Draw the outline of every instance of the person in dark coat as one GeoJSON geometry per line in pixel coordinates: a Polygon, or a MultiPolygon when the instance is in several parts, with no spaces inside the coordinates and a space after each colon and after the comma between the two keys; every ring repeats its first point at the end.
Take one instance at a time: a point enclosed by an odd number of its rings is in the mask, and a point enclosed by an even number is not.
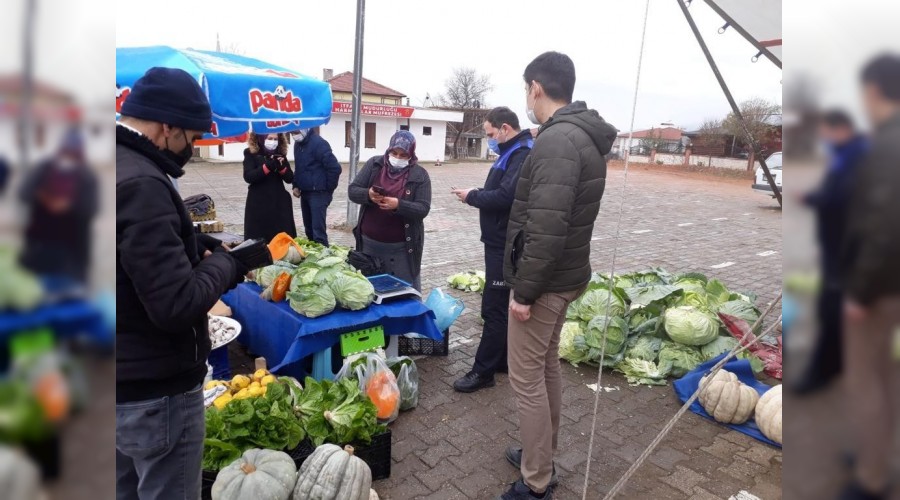
{"type": "Polygon", "coordinates": [[[507,371],[507,341],[509,290],[503,277],[503,256],[510,211],[513,202],[520,169],[531,149],[533,143],[531,131],[521,131],[518,118],[508,107],[496,107],[488,113],[483,124],[489,147],[498,157],[490,169],[483,189],[456,189],[452,191],[462,202],[479,209],[481,240],[484,245],[485,269],[486,282],[482,297],[481,313],[484,323],[483,331],[474,362],[472,370],[454,383],[454,390],[461,392],[473,392],[482,388],[494,386],[494,373],[507,371]]]}
{"type": "Polygon", "coordinates": [[[6,186],[8,182],[10,169],[7,161],[5,157],[0,156],[0,195],[4,194],[6,186]]]}
{"type": "Polygon", "coordinates": [[[295,169],[293,195],[301,199],[301,210],[306,239],[326,245],[329,245],[327,234],[327,210],[333,199],[333,193],[337,187],[341,173],[341,166],[332,151],[330,144],[313,129],[303,129],[294,134],[294,161],[295,169]]]}
{"type": "Polygon", "coordinates": [[[897,426],[895,415],[897,392],[893,385],[895,374],[891,355],[894,335],[900,325],[900,228],[896,219],[900,209],[900,53],[877,57],[865,66],[862,76],[864,104],[874,128],[869,149],[854,173],[840,265],[840,278],[844,288],[844,334],[843,357],[846,393],[844,400],[855,447],[852,480],[841,495],[841,500],[890,498],[894,436],[897,426]]]}
{"type": "Polygon", "coordinates": [[[865,154],[868,142],[866,138],[857,132],[849,115],[842,111],[834,110],[822,114],[820,135],[830,148],[831,162],[824,178],[818,189],[805,195],[802,200],[806,206],[815,210],[820,253],[820,268],[822,283],[817,306],[819,333],[806,372],[791,385],[792,390],[801,394],[813,392],[828,385],[841,370],[842,303],[843,299],[842,286],[839,274],[841,246],[847,221],[849,198],[854,172],[865,154]]]}
{"type": "Polygon", "coordinates": [[[294,174],[286,157],[287,151],[287,140],[283,134],[258,135],[252,132],[248,136],[248,147],[244,150],[243,175],[245,181],[249,184],[245,208],[244,231],[245,240],[261,238],[268,242],[278,234],[284,232],[296,238],[296,229],[291,198],[285,187],[293,182],[294,174]]]}
{"type": "Polygon", "coordinates": [[[353,231],[356,239],[356,251],[380,258],[385,267],[385,272],[412,284],[417,290],[421,290],[420,272],[424,243],[424,219],[430,211],[431,197],[431,182],[427,171],[419,165],[415,153],[415,138],[412,133],[400,130],[392,136],[389,147],[384,154],[371,158],[353,180],[348,188],[349,200],[361,205],[358,222],[353,231]]]}
{"type": "Polygon", "coordinates": [[[212,127],[212,113],[203,88],[187,73],[179,69],[152,68],[134,84],[133,90],[121,108],[121,118],[116,133],[116,499],[153,500],[199,500],[205,424],[202,384],[207,372],[206,361],[211,348],[206,315],[223,293],[235,286],[249,270],[220,245],[210,249],[201,248],[190,217],[170,178],[180,178],[193,152],[193,143],[212,127]]]}
{"type": "Polygon", "coordinates": [[[19,197],[29,208],[28,222],[25,229],[25,245],[21,260],[23,266],[40,275],[47,275],[84,284],[88,280],[91,258],[91,225],[98,208],[98,186],[96,177],[87,164],[84,155],[83,141],[78,130],[72,129],[67,133],[57,154],[27,174],[20,189],[19,197]]]}

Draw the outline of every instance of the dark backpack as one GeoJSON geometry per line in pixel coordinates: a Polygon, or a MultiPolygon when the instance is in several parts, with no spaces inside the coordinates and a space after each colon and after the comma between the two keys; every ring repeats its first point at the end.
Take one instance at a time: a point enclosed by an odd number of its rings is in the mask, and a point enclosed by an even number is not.
{"type": "Polygon", "coordinates": [[[373,276],[383,274],[383,263],[381,259],[355,250],[351,250],[348,257],[348,263],[361,272],[365,276],[373,276]]]}
{"type": "Polygon", "coordinates": [[[195,222],[199,221],[212,220],[216,219],[215,204],[211,197],[205,194],[199,194],[197,195],[191,196],[183,200],[192,220],[195,222]]]}

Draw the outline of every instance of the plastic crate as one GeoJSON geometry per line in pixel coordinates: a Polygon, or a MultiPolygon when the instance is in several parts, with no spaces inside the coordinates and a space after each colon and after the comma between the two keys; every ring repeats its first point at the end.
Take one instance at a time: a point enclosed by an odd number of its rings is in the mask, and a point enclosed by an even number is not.
{"type": "MultiPolygon", "coordinates": [[[[385,432],[373,437],[372,442],[368,445],[357,445],[351,444],[354,448],[354,455],[363,460],[369,467],[372,473],[372,480],[378,480],[390,478],[391,468],[391,430],[385,432]]],[[[309,440],[305,440],[296,448],[288,452],[299,470],[305,460],[314,452],[314,448],[309,440]]]]}
{"type": "Polygon", "coordinates": [[[444,332],[443,341],[438,341],[428,338],[413,338],[402,336],[397,336],[398,346],[398,354],[401,356],[414,356],[418,355],[435,356],[447,356],[449,353],[449,341],[450,331],[449,329],[444,332]]]}
{"type": "Polygon", "coordinates": [[[224,345],[224,346],[211,350],[208,359],[209,364],[213,367],[213,378],[216,380],[231,380],[231,374],[228,349],[228,344],[224,345]]]}
{"type": "Polygon", "coordinates": [[[211,500],[211,489],[216,479],[218,472],[203,470],[202,472],[201,495],[201,500],[211,500]]]}

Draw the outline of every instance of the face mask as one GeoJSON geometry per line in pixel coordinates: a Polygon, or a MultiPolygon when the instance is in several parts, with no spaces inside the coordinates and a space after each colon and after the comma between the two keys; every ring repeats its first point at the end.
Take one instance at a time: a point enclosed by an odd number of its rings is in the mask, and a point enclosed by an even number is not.
{"type": "Polygon", "coordinates": [[[186,133],[182,129],[182,134],[187,144],[182,150],[176,153],[169,148],[167,137],[165,141],[167,148],[162,151],[164,156],[165,156],[180,167],[184,167],[193,155],[193,147],[191,143],[187,141],[186,133]]]}
{"type": "Polygon", "coordinates": [[[294,137],[295,141],[300,142],[304,140],[308,135],[308,130],[304,129],[295,133],[293,137],[294,137]]]}
{"type": "Polygon", "coordinates": [[[494,138],[489,138],[487,141],[487,146],[489,150],[495,154],[500,154],[499,151],[499,147],[498,140],[494,138]]]}
{"type": "Polygon", "coordinates": [[[526,95],[526,114],[528,118],[532,123],[537,125],[541,125],[541,122],[537,118],[534,112],[533,108],[534,104],[530,106],[528,104],[528,97],[530,93],[526,95]]]}
{"type": "Polygon", "coordinates": [[[402,159],[391,156],[389,156],[389,161],[392,167],[397,168],[406,168],[409,164],[409,159],[402,159]]]}
{"type": "Polygon", "coordinates": [[[73,159],[67,156],[63,156],[57,160],[56,164],[59,170],[66,171],[70,171],[76,168],[78,163],[73,159]]]}
{"type": "Polygon", "coordinates": [[[278,140],[276,139],[266,139],[264,143],[266,149],[270,151],[275,151],[278,145],[278,140]]]}

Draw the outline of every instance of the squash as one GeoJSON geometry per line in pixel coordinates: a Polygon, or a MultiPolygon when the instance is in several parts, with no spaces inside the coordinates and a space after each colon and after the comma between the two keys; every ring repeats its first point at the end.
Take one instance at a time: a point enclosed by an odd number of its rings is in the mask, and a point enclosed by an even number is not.
{"type": "Polygon", "coordinates": [[[288,255],[289,248],[293,247],[297,252],[301,258],[305,258],[306,255],[302,248],[286,233],[283,232],[278,234],[269,242],[268,247],[274,261],[285,259],[284,258],[288,255]]]}
{"type": "Polygon", "coordinates": [[[394,373],[386,369],[377,372],[369,378],[366,387],[366,393],[369,398],[376,407],[377,411],[377,418],[380,420],[389,420],[395,417],[399,411],[400,395],[399,390],[394,373]]]}
{"type": "Polygon", "coordinates": [[[211,500],[287,500],[291,498],[292,489],[296,483],[297,471],[292,458],[284,452],[271,450],[251,449],[244,452],[241,458],[235,461],[220,471],[211,489],[211,500]]]}
{"type": "MultiPolygon", "coordinates": [[[[756,406],[759,396],[756,390],[739,381],[736,375],[725,370],[719,370],[705,389],[700,392],[699,400],[704,409],[718,422],[728,424],[742,424],[750,418],[756,406]]],[[[701,387],[709,376],[708,374],[702,378],[700,383],[701,387]]]]}
{"type": "Polygon", "coordinates": [[[289,290],[292,277],[291,274],[285,272],[278,276],[273,284],[272,299],[273,302],[280,302],[285,300],[287,291],[289,290]]]}
{"type": "Polygon", "coordinates": [[[0,489],[4,494],[3,498],[20,499],[37,499],[43,496],[40,481],[40,474],[38,469],[28,457],[21,452],[5,445],[0,445],[0,489]]]}
{"type": "Polygon", "coordinates": [[[369,495],[369,499],[367,500],[380,500],[378,495],[377,493],[374,489],[370,489],[369,495]]]}
{"type": "Polygon", "coordinates": [[[346,446],[342,449],[334,444],[322,444],[302,464],[293,494],[293,499],[322,500],[369,500],[372,481],[371,471],[366,463],[353,455],[354,451],[353,446],[346,446]]]}
{"type": "Polygon", "coordinates": [[[763,394],[756,405],[755,412],[755,419],[757,425],[765,436],[778,444],[782,444],[782,384],[773,387],[763,394]]]}

